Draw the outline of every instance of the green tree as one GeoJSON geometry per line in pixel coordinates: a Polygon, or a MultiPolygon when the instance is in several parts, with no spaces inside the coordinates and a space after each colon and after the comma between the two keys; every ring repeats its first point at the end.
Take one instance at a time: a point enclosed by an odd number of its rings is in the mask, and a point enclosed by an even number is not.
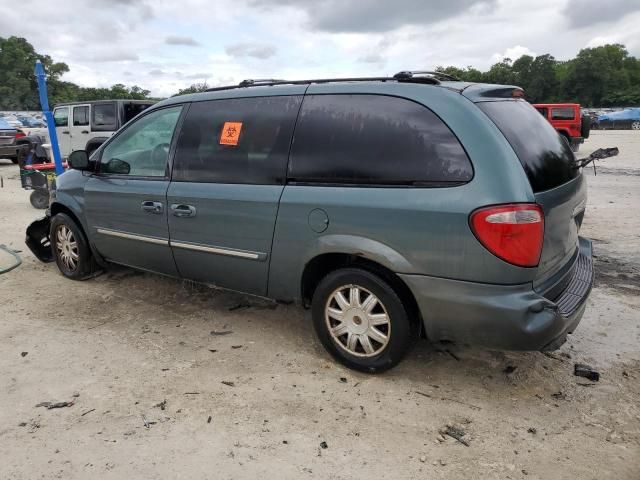
{"type": "Polygon", "coordinates": [[[65,63],[59,62],[54,62],[50,56],[38,54],[33,47],[26,39],[14,36],[7,38],[0,37],[0,110],[39,110],[40,106],[36,79],[34,73],[35,62],[39,59],[43,64],[47,73],[48,92],[50,106],[63,102],[111,99],[148,99],[150,91],[137,86],[128,87],[122,84],[116,84],[109,88],[90,88],[81,87],[73,83],[59,80],[61,76],[69,71],[69,67],[65,63]]]}
{"type": "Polygon", "coordinates": [[[211,87],[206,83],[208,82],[205,81],[201,83],[196,83],[184,89],[181,89],[175,94],[173,96],[183,95],[187,94],[196,93],[202,92],[207,90],[211,87]]]}
{"type": "Polygon", "coordinates": [[[32,45],[23,38],[13,36],[8,38],[0,38],[0,110],[39,109],[39,103],[36,79],[34,73],[35,62],[39,59],[43,64],[48,75],[48,82],[54,88],[60,76],[70,70],[65,63],[54,62],[50,56],[37,54],[32,45]]]}
{"type": "Polygon", "coordinates": [[[575,59],[568,62],[568,71],[564,83],[564,89],[567,94],[581,104],[588,106],[606,106],[606,100],[612,92],[623,91],[630,87],[630,76],[625,67],[626,62],[629,57],[627,51],[623,45],[613,44],[592,48],[587,48],[580,51],[575,59]]]}

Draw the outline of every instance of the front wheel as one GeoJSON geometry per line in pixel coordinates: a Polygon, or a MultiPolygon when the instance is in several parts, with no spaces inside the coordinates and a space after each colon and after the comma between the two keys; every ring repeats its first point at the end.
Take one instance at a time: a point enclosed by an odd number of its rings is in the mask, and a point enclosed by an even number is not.
{"type": "Polygon", "coordinates": [[[349,368],[370,373],[381,372],[394,366],[404,357],[417,336],[417,332],[408,315],[406,307],[392,287],[380,277],[370,272],[355,268],[344,268],[331,273],[324,278],[315,290],[312,301],[312,315],[315,330],[322,344],[332,356],[349,368]]]}
{"type": "Polygon", "coordinates": [[[640,130],[640,121],[634,121],[631,126],[632,129],[635,130],[640,130]]]}
{"type": "Polygon", "coordinates": [[[97,266],[83,232],[73,219],[69,215],[62,213],[58,213],[51,219],[50,234],[51,244],[56,262],[60,271],[65,277],[75,280],[83,280],[90,277],[96,270],[97,266]]]}

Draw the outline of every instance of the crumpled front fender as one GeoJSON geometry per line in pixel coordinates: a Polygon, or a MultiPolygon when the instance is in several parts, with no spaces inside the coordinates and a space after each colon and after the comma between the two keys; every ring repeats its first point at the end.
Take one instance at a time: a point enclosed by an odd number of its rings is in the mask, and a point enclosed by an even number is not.
{"type": "Polygon", "coordinates": [[[26,238],[25,242],[28,247],[39,260],[46,263],[53,261],[53,253],[49,234],[51,217],[47,216],[36,220],[29,225],[26,230],[26,238]]]}

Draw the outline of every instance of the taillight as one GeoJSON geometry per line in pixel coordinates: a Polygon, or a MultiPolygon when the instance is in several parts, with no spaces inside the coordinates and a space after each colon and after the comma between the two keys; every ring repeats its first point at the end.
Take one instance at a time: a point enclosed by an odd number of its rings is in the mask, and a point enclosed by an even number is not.
{"type": "Polygon", "coordinates": [[[507,204],[481,208],[471,213],[470,220],[472,231],[485,248],[501,259],[514,265],[524,267],[533,267],[538,265],[543,245],[544,229],[544,212],[538,204],[507,204]]]}
{"type": "Polygon", "coordinates": [[[19,130],[18,129],[15,137],[16,139],[26,137],[26,134],[23,132],[19,130]]]}

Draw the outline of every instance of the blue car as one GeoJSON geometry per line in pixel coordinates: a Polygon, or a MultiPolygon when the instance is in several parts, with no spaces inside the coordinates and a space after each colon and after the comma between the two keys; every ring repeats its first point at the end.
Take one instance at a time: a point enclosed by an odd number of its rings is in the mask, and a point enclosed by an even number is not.
{"type": "Polygon", "coordinates": [[[601,115],[597,119],[597,126],[601,129],[625,129],[640,130],[640,108],[632,108],[624,110],[601,115]]]}

